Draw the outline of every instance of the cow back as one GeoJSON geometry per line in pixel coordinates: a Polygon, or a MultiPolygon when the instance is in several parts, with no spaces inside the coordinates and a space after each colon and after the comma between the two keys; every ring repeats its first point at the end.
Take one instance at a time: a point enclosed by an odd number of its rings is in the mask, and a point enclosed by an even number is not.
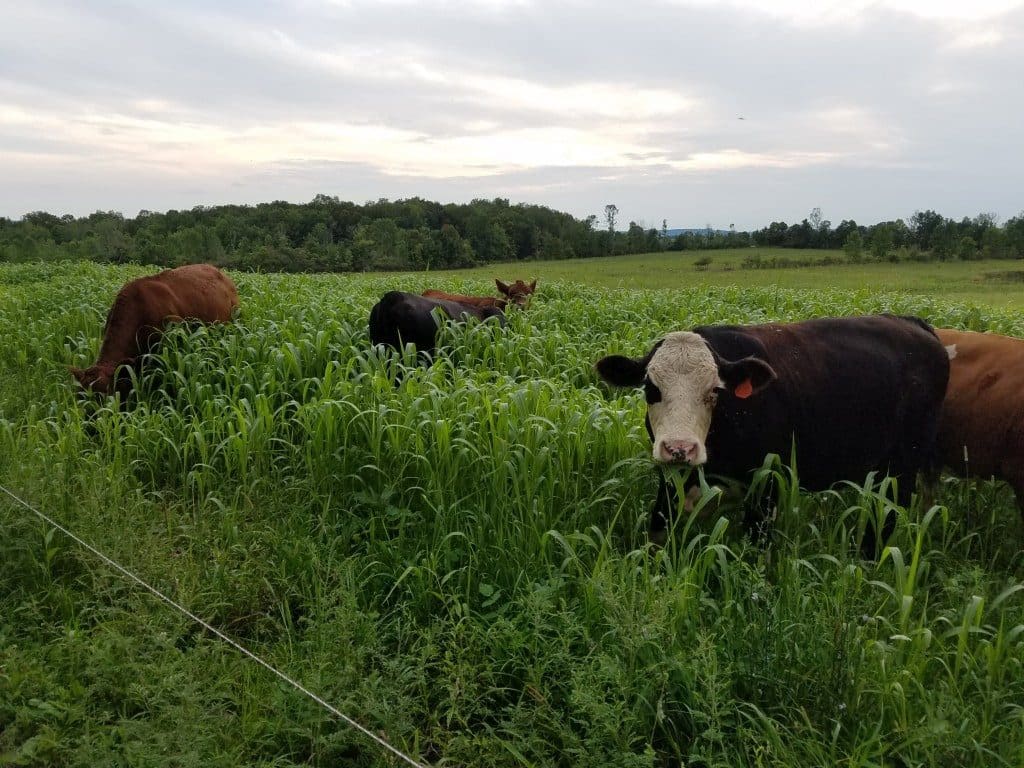
{"type": "Polygon", "coordinates": [[[132,359],[149,350],[168,322],[190,320],[208,323],[230,321],[239,303],[236,286],[228,276],[212,265],[201,264],[183,266],[131,281],[122,287],[115,299],[106,319],[100,362],[118,362],[125,359],[132,359]]]}
{"type": "Polygon", "coordinates": [[[735,360],[753,355],[769,363],[779,378],[756,397],[744,399],[725,397],[716,404],[707,441],[709,473],[740,478],[759,465],[766,453],[775,453],[788,460],[795,441],[798,474],[804,487],[821,490],[841,479],[863,478],[869,471],[897,463],[917,448],[920,452],[918,467],[932,463],[938,414],[950,370],[946,350],[928,326],[917,320],[883,315],[852,318],[824,318],[797,323],[748,326],[708,326],[695,329],[721,359],[735,360]]]}
{"type": "Polygon", "coordinates": [[[447,302],[452,302],[480,309],[489,308],[493,308],[504,309],[507,304],[507,299],[496,297],[491,297],[473,296],[447,293],[436,289],[429,289],[420,294],[424,297],[447,302]]]}
{"type": "Polygon", "coordinates": [[[1019,496],[1024,487],[1024,398],[1021,394],[1024,383],[1024,340],[1000,335],[947,329],[936,329],[940,340],[951,348],[950,379],[941,415],[938,444],[940,457],[946,466],[961,474],[1002,477],[1014,484],[1019,496]]]}
{"type": "Polygon", "coordinates": [[[383,344],[399,349],[406,343],[413,343],[419,352],[431,352],[435,347],[438,324],[437,316],[438,312],[458,322],[463,322],[470,318],[482,320],[497,318],[499,325],[505,326],[505,316],[497,307],[479,307],[439,298],[432,298],[405,292],[391,291],[382,296],[381,300],[371,309],[369,327],[371,344],[383,344]]]}

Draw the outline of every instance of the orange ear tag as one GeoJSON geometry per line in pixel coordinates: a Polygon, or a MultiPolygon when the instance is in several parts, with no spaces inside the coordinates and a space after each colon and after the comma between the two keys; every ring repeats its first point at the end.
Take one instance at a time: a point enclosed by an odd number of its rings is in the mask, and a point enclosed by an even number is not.
{"type": "Polygon", "coordinates": [[[736,386],[734,390],[735,396],[740,399],[745,399],[751,396],[753,392],[753,387],[750,379],[746,379],[736,386]]]}

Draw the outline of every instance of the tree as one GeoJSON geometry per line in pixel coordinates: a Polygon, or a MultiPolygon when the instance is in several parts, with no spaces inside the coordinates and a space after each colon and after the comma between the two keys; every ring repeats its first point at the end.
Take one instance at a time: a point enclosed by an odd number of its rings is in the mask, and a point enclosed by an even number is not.
{"type": "Polygon", "coordinates": [[[979,257],[977,244],[970,235],[963,235],[957,244],[957,251],[956,255],[962,260],[972,260],[979,257]]]}
{"type": "Polygon", "coordinates": [[[627,233],[627,252],[632,253],[639,253],[646,250],[645,245],[646,241],[644,228],[636,222],[631,221],[627,233]]]}
{"type": "Polygon", "coordinates": [[[887,223],[877,225],[872,229],[870,239],[870,248],[874,257],[879,261],[883,260],[892,248],[894,240],[894,233],[892,227],[887,223]]]}
{"type": "Polygon", "coordinates": [[[844,241],[843,248],[849,260],[853,262],[859,261],[861,257],[863,249],[863,238],[858,230],[854,228],[849,233],[844,241]]]}
{"type": "Polygon", "coordinates": [[[359,271],[378,269],[401,269],[410,266],[405,254],[405,240],[395,221],[389,218],[378,218],[359,225],[353,235],[352,250],[353,268],[359,271]]]}
{"type": "Polygon", "coordinates": [[[808,217],[808,220],[811,226],[815,231],[820,230],[823,219],[820,207],[813,208],[808,217]]]}
{"type": "Polygon", "coordinates": [[[994,226],[986,228],[982,233],[980,240],[980,254],[981,258],[1005,258],[1009,256],[1007,231],[994,226]]]}
{"type": "Polygon", "coordinates": [[[440,232],[434,231],[438,247],[439,255],[444,266],[457,267],[465,267],[472,266],[474,261],[472,248],[468,242],[462,239],[457,229],[453,225],[446,224],[441,227],[440,232]]]}
{"type": "Polygon", "coordinates": [[[618,207],[614,204],[609,204],[605,206],[605,216],[607,223],[609,232],[614,234],[615,228],[616,218],[618,214],[618,207]]]}
{"type": "Polygon", "coordinates": [[[1008,220],[1004,228],[1006,245],[1012,257],[1020,258],[1024,258],[1024,213],[1021,214],[1008,220]]]}
{"type": "Polygon", "coordinates": [[[923,249],[932,249],[935,244],[933,240],[937,229],[941,227],[945,221],[944,217],[932,210],[916,211],[910,219],[909,228],[917,245],[923,249]]]}
{"type": "Polygon", "coordinates": [[[426,227],[421,227],[405,231],[406,251],[408,260],[415,268],[428,270],[441,262],[441,251],[440,244],[434,236],[434,232],[426,227]]]}
{"type": "Polygon", "coordinates": [[[929,239],[929,248],[941,259],[949,259],[955,257],[957,252],[958,228],[954,221],[946,219],[941,219],[940,223],[931,231],[929,239]]]}
{"type": "Polygon", "coordinates": [[[123,221],[120,216],[97,218],[93,232],[92,241],[97,259],[119,264],[128,261],[130,249],[130,241],[121,228],[123,221]]]}
{"type": "Polygon", "coordinates": [[[982,230],[997,227],[999,218],[997,214],[993,212],[982,212],[974,220],[975,226],[982,230]]]}
{"type": "Polygon", "coordinates": [[[858,226],[854,220],[842,220],[836,228],[832,230],[829,245],[836,247],[844,247],[851,233],[859,230],[858,226]]]}
{"type": "Polygon", "coordinates": [[[505,230],[493,215],[493,211],[480,206],[469,216],[464,234],[472,247],[476,258],[482,261],[503,261],[510,260],[513,255],[513,245],[505,230]]]}

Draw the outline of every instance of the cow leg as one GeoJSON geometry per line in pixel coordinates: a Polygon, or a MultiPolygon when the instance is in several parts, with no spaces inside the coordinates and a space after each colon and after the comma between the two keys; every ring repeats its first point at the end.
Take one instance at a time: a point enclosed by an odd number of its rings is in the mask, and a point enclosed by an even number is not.
{"type": "MultiPolygon", "coordinates": [[[[891,465],[888,474],[897,481],[896,503],[903,509],[908,509],[912,504],[919,468],[922,463],[919,451],[914,453],[910,459],[904,459],[891,465]]],[[[880,533],[873,521],[869,521],[865,528],[861,544],[862,557],[873,560],[877,558],[895,530],[896,520],[896,513],[891,511],[885,515],[880,533]]],[[[936,481],[932,480],[933,472],[929,462],[924,462],[926,469],[921,469],[926,496],[930,495],[936,481]]]]}
{"type": "MultiPolygon", "coordinates": [[[[935,410],[926,402],[911,399],[911,409],[905,416],[903,430],[907,441],[896,447],[894,457],[889,466],[889,475],[897,480],[896,503],[906,510],[911,505],[919,472],[921,476],[926,499],[931,498],[938,481],[939,473],[936,444],[938,433],[938,421],[935,410]]],[[[861,547],[862,554],[865,558],[876,559],[880,553],[880,548],[885,546],[895,529],[896,518],[895,513],[891,512],[886,515],[880,535],[873,524],[866,527],[861,547]]]]}
{"type": "Polygon", "coordinates": [[[1005,465],[1001,469],[1002,478],[1009,483],[1014,491],[1017,505],[1022,517],[1022,522],[1024,522],[1024,467],[1016,466],[1012,467],[1005,465]]]}
{"type": "MultiPolygon", "coordinates": [[[[918,475],[918,463],[915,462],[906,466],[894,475],[897,481],[896,503],[903,509],[909,509],[912,503],[918,475]]],[[[887,544],[895,529],[897,516],[895,512],[889,511],[883,521],[881,535],[878,540],[872,542],[872,548],[883,547],[887,544]]]]}
{"type": "Polygon", "coordinates": [[[874,521],[869,521],[865,527],[860,549],[862,557],[867,560],[876,560],[880,554],[880,546],[884,547],[895,529],[895,516],[894,512],[887,512],[882,526],[881,537],[879,537],[874,521]]]}

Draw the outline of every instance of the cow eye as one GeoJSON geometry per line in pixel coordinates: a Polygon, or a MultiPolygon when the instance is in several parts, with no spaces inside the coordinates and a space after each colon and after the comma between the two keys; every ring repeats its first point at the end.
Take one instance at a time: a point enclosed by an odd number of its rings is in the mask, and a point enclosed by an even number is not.
{"type": "Polygon", "coordinates": [[[662,396],[660,389],[648,378],[643,381],[646,400],[648,405],[661,402],[662,396]]]}

